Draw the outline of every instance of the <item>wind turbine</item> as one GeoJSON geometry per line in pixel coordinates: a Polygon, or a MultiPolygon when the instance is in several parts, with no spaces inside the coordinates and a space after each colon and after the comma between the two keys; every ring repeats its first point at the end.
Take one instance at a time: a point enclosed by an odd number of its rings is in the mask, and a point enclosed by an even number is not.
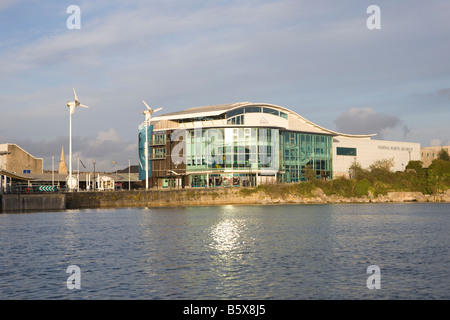
{"type": "Polygon", "coordinates": [[[147,103],[143,100],[142,102],[143,102],[147,109],[148,110],[144,110],[143,113],[145,116],[145,122],[148,123],[150,122],[151,116],[154,113],[163,109],[162,107],[154,110],[149,107],[147,103]]]}
{"type": "Polygon", "coordinates": [[[67,103],[67,107],[69,107],[70,113],[70,124],[69,129],[70,127],[69,138],[69,181],[68,179],[69,188],[72,189],[72,115],[75,111],[76,107],[78,107],[89,108],[89,107],[85,105],[80,103],[76,94],[76,92],[74,88],[73,89],[73,90],[75,101],[68,101],[67,103]]]}
{"type": "Polygon", "coordinates": [[[147,103],[143,100],[142,102],[143,102],[147,109],[148,110],[144,110],[143,113],[145,115],[146,131],[146,141],[145,156],[145,160],[146,180],[146,189],[148,189],[148,170],[149,172],[148,163],[148,125],[149,125],[152,114],[162,109],[163,108],[159,108],[154,110],[149,107],[147,103]]]}

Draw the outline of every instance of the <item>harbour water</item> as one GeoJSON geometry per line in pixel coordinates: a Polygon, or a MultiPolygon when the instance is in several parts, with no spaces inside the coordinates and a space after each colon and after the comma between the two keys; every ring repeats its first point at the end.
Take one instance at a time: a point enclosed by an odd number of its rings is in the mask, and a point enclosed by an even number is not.
{"type": "Polygon", "coordinates": [[[163,299],[167,300],[200,299],[226,300],[235,299],[266,299],[287,300],[310,299],[450,299],[450,232],[450,203],[416,203],[411,204],[376,204],[239,206],[104,209],[0,215],[0,299],[163,299]],[[367,267],[377,265],[380,271],[380,289],[369,289],[367,267]],[[67,279],[71,276],[66,270],[73,265],[79,266],[79,289],[68,289],[67,279]]]}

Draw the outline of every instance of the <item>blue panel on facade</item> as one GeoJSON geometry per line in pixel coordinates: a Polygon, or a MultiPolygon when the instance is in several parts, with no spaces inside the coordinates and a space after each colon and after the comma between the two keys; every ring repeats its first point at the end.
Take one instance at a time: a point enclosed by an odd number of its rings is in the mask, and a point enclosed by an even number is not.
{"type": "MultiPolygon", "coordinates": [[[[142,124],[139,128],[139,180],[146,180],[145,152],[146,144],[146,140],[147,142],[151,141],[153,129],[153,125],[142,124]],[[146,134],[146,128],[147,130],[147,137],[146,134]]],[[[152,163],[150,159],[151,151],[151,147],[148,147],[148,155],[149,153],[148,162],[148,177],[152,177],[152,163]]]]}

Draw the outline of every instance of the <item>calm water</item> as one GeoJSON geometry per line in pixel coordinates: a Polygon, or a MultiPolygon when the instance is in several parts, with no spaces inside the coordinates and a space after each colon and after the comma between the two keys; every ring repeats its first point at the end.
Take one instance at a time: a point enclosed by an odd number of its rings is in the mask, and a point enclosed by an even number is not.
{"type": "Polygon", "coordinates": [[[450,299],[450,237],[449,232],[450,204],[359,204],[352,205],[223,206],[217,207],[155,208],[96,210],[0,215],[0,299],[291,299],[450,299]],[[81,270],[81,290],[68,290],[66,282],[69,275],[66,271],[69,265],[78,265],[81,270]],[[369,265],[378,265],[381,271],[381,289],[368,290],[366,283],[369,276],[366,272],[369,265]]]}

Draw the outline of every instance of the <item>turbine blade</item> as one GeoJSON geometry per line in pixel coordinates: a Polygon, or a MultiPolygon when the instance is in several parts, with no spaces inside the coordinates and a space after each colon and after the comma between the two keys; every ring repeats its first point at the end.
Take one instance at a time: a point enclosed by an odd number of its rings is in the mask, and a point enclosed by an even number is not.
{"type": "Polygon", "coordinates": [[[141,101],[144,103],[148,110],[152,110],[144,100],[141,101]]]}
{"type": "Polygon", "coordinates": [[[75,89],[74,87],[73,90],[76,103],[78,100],[75,89]]]}
{"type": "Polygon", "coordinates": [[[160,107],[162,108],[158,108],[153,111],[154,112],[156,112],[161,110],[164,108],[160,107]]]}
{"type": "Polygon", "coordinates": [[[90,107],[82,104],[77,105],[84,108],[88,108],[90,107]]]}

